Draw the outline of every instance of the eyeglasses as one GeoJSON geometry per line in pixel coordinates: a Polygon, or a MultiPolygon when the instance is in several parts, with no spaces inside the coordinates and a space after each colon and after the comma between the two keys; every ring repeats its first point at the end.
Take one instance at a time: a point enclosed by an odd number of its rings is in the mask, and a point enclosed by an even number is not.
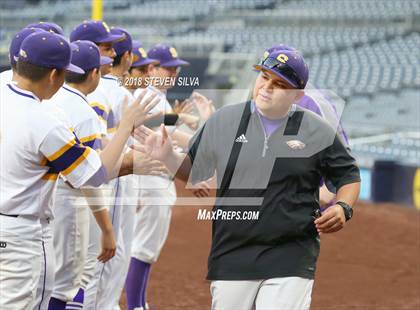
{"type": "Polygon", "coordinates": [[[295,70],[285,63],[281,62],[275,58],[269,57],[260,62],[260,66],[268,68],[275,71],[279,73],[283,76],[285,77],[293,83],[298,86],[299,89],[303,89],[305,85],[304,84],[304,83],[299,77],[295,70]]]}

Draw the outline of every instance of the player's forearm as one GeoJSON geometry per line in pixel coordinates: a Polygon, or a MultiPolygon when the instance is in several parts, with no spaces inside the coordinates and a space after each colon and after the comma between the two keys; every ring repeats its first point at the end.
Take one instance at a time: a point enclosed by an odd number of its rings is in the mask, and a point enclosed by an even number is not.
{"type": "Polygon", "coordinates": [[[103,209],[101,210],[93,213],[95,218],[96,222],[100,228],[100,229],[102,232],[103,233],[107,233],[112,232],[113,228],[112,227],[112,223],[109,214],[108,209],[103,209]]]}
{"type": "Polygon", "coordinates": [[[111,141],[108,143],[100,154],[101,159],[103,164],[107,170],[108,176],[110,180],[118,176],[121,165],[121,154],[122,154],[128,138],[131,132],[131,128],[127,126],[120,126],[111,141]]]}
{"type": "Polygon", "coordinates": [[[171,136],[173,139],[177,141],[179,146],[183,148],[187,148],[190,140],[192,137],[192,135],[181,131],[178,129],[176,129],[171,136]]]}
{"type": "Polygon", "coordinates": [[[353,183],[347,184],[339,188],[337,192],[336,199],[336,201],[342,201],[353,207],[356,202],[358,199],[360,191],[360,182],[355,182],[357,183],[353,183]]]}
{"type": "Polygon", "coordinates": [[[134,161],[133,154],[132,152],[127,152],[129,153],[125,153],[122,157],[121,164],[119,171],[118,176],[119,177],[131,174],[133,173],[133,165],[134,161]]]}
{"type": "Polygon", "coordinates": [[[174,151],[169,154],[169,155],[164,162],[165,166],[168,168],[169,172],[177,178],[186,182],[188,181],[192,165],[190,157],[187,155],[174,151]]]}

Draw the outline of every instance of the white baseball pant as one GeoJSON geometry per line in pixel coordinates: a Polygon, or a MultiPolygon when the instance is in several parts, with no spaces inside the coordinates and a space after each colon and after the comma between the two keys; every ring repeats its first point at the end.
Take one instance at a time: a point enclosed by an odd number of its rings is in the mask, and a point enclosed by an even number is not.
{"type": "Polygon", "coordinates": [[[44,264],[41,265],[41,273],[38,285],[36,296],[36,304],[35,308],[41,310],[48,310],[49,301],[52,295],[55,279],[55,258],[53,240],[53,233],[54,221],[49,222],[45,220],[41,220],[43,248],[43,255],[45,255],[45,259],[44,264]]]}
{"type": "Polygon", "coordinates": [[[122,207],[121,214],[121,244],[124,248],[122,252],[122,255],[112,259],[111,264],[112,273],[110,282],[113,283],[112,288],[108,288],[102,295],[107,296],[107,300],[112,307],[111,309],[119,309],[119,302],[122,291],[124,287],[131,257],[131,250],[134,228],[134,223],[136,212],[137,191],[135,182],[139,177],[136,175],[129,175],[119,178],[121,186],[119,193],[119,197],[121,200],[122,207]]]}
{"type": "Polygon", "coordinates": [[[55,216],[54,221],[54,245],[56,262],[55,271],[55,281],[52,296],[63,301],[72,301],[77,292],[81,286],[81,282],[87,255],[89,239],[89,214],[90,210],[82,193],[78,195],[72,194],[67,191],[62,192],[58,191],[55,198],[54,211],[55,216]]]}
{"type": "Polygon", "coordinates": [[[140,176],[139,208],[136,215],[136,221],[134,229],[134,234],[132,243],[131,256],[146,263],[152,263],[156,262],[167,238],[171,220],[172,208],[176,201],[176,189],[174,183],[168,177],[146,176],[140,176]]]}
{"type": "MultiPolygon", "coordinates": [[[[117,246],[115,256],[110,260],[104,264],[96,260],[93,277],[87,282],[84,298],[84,309],[111,309],[110,301],[115,299],[120,292],[114,285],[115,275],[122,271],[121,269],[121,265],[127,258],[125,251],[124,243],[121,226],[123,223],[121,218],[123,206],[120,203],[115,203],[109,209],[115,236],[117,242],[117,246]]],[[[118,200],[124,192],[126,185],[123,178],[118,178],[115,183],[115,191],[113,194],[116,202],[118,202],[118,200]]],[[[92,239],[97,239],[97,237],[93,237],[92,239]]]]}
{"type": "Polygon", "coordinates": [[[51,268],[54,263],[54,259],[45,251],[49,250],[51,242],[51,235],[48,222],[31,216],[25,216],[13,217],[0,215],[0,309],[47,309],[52,287],[53,275],[51,268]],[[46,234],[44,238],[43,233],[46,234]]]}
{"type": "Polygon", "coordinates": [[[297,277],[282,277],[265,280],[222,281],[212,281],[210,288],[212,299],[211,310],[309,310],[311,299],[312,289],[314,280],[297,277]]]}

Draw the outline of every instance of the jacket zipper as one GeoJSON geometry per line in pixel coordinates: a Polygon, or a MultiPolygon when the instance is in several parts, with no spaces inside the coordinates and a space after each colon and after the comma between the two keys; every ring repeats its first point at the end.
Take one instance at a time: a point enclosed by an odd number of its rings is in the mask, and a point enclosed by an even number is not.
{"type": "Polygon", "coordinates": [[[267,151],[269,147],[268,146],[268,138],[269,138],[266,133],[265,130],[265,129],[260,116],[258,112],[258,116],[264,135],[264,143],[262,153],[262,155],[263,159],[266,155],[266,151],[267,151]]]}

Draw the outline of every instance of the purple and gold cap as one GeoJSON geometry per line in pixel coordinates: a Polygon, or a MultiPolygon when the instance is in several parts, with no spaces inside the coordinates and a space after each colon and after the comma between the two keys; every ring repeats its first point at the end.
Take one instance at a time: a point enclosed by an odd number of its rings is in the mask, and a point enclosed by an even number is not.
{"type": "Polygon", "coordinates": [[[102,21],[85,21],[79,25],[74,28],[70,35],[70,40],[71,42],[79,40],[86,40],[91,41],[95,43],[111,43],[116,42],[123,39],[125,35],[119,34],[112,34],[110,29],[106,23],[102,21]]]}
{"type": "Polygon", "coordinates": [[[150,64],[159,64],[159,60],[150,58],[149,59],[147,53],[143,47],[140,41],[135,41],[134,39],[133,44],[132,50],[133,56],[133,62],[131,67],[139,67],[144,66],[150,64]]]}
{"type": "Polygon", "coordinates": [[[9,52],[10,61],[12,65],[15,65],[17,62],[21,45],[24,39],[28,36],[34,33],[39,32],[46,32],[42,29],[38,28],[24,28],[15,35],[12,40],[10,45],[9,52]]]}
{"type": "Polygon", "coordinates": [[[32,23],[26,26],[25,28],[35,28],[42,29],[46,31],[51,32],[64,36],[64,32],[62,28],[58,24],[51,22],[47,22],[39,21],[41,22],[33,23],[32,23]]]}
{"type": "Polygon", "coordinates": [[[154,46],[148,51],[148,57],[155,59],[159,61],[161,67],[171,67],[186,66],[190,65],[190,63],[186,61],[179,58],[176,49],[172,46],[164,44],[158,44],[154,46]]]}
{"type": "Polygon", "coordinates": [[[23,41],[20,48],[18,59],[18,61],[26,62],[37,66],[55,69],[64,69],[68,71],[80,74],[86,73],[80,68],[70,63],[71,57],[71,49],[70,44],[63,36],[53,33],[44,31],[34,33],[26,37],[23,41]]]}
{"type": "Polygon", "coordinates": [[[93,42],[85,40],[80,40],[70,43],[72,52],[71,59],[71,64],[72,64],[80,68],[86,72],[94,68],[97,68],[103,65],[109,64],[113,62],[112,58],[100,55],[99,48],[93,42]]]}
{"type": "Polygon", "coordinates": [[[275,74],[288,82],[292,86],[299,89],[304,89],[308,80],[309,76],[309,72],[308,67],[303,57],[298,50],[292,48],[289,50],[274,49],[271,53],[266,51],[262,59],[259,64],[253,66],[258,70],[265,69],[275,74]]]}
{"type": "Polygon", "coordinates": [[[125,29],[118,27],[111,27],[111,34],[116,35],[123,35],[123,39],[120,40],[113,44],[113,47],[118,57],[119,56],[123,54],[128,51],[132,51],[132,39],[130,35],[125,29]]]}

